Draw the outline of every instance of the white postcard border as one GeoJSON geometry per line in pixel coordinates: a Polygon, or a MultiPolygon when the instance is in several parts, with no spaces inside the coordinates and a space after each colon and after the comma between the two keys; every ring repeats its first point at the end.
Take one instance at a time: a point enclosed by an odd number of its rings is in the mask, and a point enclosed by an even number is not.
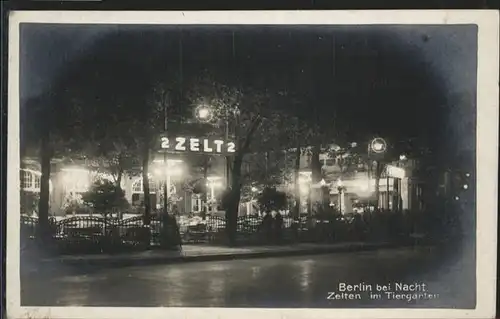
{"type": "Polygon", "coordinates": [[[163,318],[167,316],[197,318],[253,318],[263,316],[267,318],[413,318],[486,318],[494,316],[496,300],[497,207],[498,133],[498,55],[499,39],[498,12],[482,10],[392,10],[388,11],[288,11],[210,12],[192,11],[188,12],[108,11],[25,11],[11,12],[9,28],[8,134],[7,153],[7,244],[7,315],[12,318],[134,318],[142,317],[163,318]],[[20,151],[19,138],[19,24],[29,22],[63,24],[201,24],[210,25],[237,24],[344,25],[399,24],[409,25],[478,24],[477,140],[477,213],[477,282],[477,307],[473,310],[431,309],[306,309],[162,308],[42,307],[20,307],[19,248],[20,243],[19,206],[20,201],[19,186],[20,151]]]}

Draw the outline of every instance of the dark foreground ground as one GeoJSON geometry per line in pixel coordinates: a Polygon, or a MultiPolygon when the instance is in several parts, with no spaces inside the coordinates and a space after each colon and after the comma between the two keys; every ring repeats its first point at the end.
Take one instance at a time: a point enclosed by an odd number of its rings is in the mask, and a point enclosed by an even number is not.
{"type": "Polygon", "coordinates": [[[55,269],[22,277],[21,286],[21,301],[23,306],[67,306],[148,307],[163,306],[196,307],[314,307],[432,307],[475,308],[475,293],[474,260],[470,258],[457,259],[458,252],[445,251],[439,248],[420,247],[416,248],[386,249],[374,251],[295,257],[288,257],[163,265],[153,266],[72,270],[55,269]],[[426,284],[426,292],[435,298],[428,300],[421,298],[415,301],[395,300],[389,301],[385,293],[380,300],[372,300],[368,291],[360,294],[361,300],[349,300],[344,297],[337,300],[328,300],[329,292],[338,291],[339,284],[371,284],[374,291],[377,284],[384,285],[390,284],[393,292],[396,282],[411,284],[416,282],[426,284]]]}

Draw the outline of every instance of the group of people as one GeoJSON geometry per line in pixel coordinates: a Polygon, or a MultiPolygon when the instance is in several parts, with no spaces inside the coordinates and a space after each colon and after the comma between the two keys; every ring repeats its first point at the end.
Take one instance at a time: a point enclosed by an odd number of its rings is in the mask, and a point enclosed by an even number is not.
{"type": "Polygon", "coordinates": [[[282,237],[283,220],[283,216],[278,212],[274,215],[270,212],[266,212],[262,220],[260,227],[260,231],[264,233],[267,241],[272,242],[277,242],[281,241],[282,237]]]}

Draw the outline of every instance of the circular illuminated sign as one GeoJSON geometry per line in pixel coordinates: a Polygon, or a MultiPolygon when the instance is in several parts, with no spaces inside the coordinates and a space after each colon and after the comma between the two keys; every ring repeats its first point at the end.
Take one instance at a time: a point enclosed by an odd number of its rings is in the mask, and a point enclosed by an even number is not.
{"type": "Polygon", "coordinates": [[[376,153],[382,153],[386,151],[387,147],[386,141],[384,139],[380,138],[377,138],[373,139],[370,145],[371,152],[372,151],[376,153]]]}

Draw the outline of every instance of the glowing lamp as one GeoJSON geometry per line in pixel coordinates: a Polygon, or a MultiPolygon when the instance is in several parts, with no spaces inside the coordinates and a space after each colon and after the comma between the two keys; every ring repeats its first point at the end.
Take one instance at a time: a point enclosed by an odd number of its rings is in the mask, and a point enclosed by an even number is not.
{"type": "Polygon", "coordinates": [[[206,122],[210,121],[212,118],[213,114],[212,110],[208,107],[204,106],[199,106],[201,107],[196,108],[196,115],[197,119],[201,121],[206,122]]]}
{"type": "Polygon", "coordinates": [[[373,152],[378,153],[382,153],[386,151],[387,145],[384,139],[380,138],[374,138],[370,144],[370,148],[373,152]]]}
{"type": "Polygon", "coordinates": [[[337,182],[337,186],[338,188],[342,188],[343,187],[343,183],[341,179],[340,178],[337,182]]]}

